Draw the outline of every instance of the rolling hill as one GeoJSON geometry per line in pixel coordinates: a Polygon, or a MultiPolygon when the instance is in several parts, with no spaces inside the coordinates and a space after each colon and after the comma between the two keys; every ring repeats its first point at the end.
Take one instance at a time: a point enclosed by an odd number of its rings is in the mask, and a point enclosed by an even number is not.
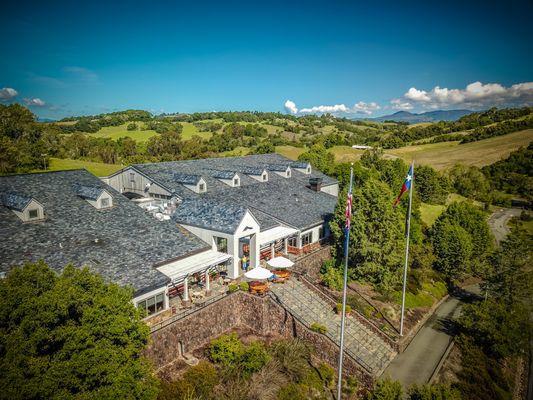
{"type": "Polygon", "coordinates": [[[438,110],[420,113],[413,113],[406,111],[399,111],[393,114],[377,117],[370,120],[380,122],[389,121],[415,123],[429,122],[448,121],[455,121],[464,116],[473,113],[473,111],[460,109],[458,110],[438,110]]]}

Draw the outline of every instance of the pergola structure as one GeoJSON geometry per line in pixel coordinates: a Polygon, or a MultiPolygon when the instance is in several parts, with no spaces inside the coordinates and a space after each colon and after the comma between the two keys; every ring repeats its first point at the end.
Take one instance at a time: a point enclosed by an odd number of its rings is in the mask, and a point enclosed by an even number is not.
{"type": "Polygon", "coordinates": [[[258,233],[258,240],[261,248],[270,247],[270,258],[275,258],[275,245],[279,240],[283,240],[283,254],[288,254],[288,239],[299,234],[299,231],[296,229],[284,226],[278,226],[258,233]]]}
{"type": "Polygon", "coordinates": [[[221,264],[225,266],[228,261],[232,259],[231,255],[213,250],[209,250],[160,267],[157,269],[171,279],[170,287],[177,287],[183,284],[183,301],[189,301],[189,277],[195,274],[199,274],[205,276],[205,288],[207,293],[210,289],[210,272],[219,271],[221,264]]]}

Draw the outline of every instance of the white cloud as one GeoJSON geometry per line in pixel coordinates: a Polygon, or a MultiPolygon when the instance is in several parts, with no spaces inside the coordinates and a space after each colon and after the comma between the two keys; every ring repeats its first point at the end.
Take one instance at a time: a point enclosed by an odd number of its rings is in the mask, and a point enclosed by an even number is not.
{"type": "Polygon", "coordinates": [[[286,111],[292,114],[321,114],[325,113],[338,114],[358,114],[371,115],[375,111],[380,109],[380,106],[374,102],[366,103],[361,101],[357,103],[352,107],[349,107],[344,104],[328,105],[322,105],[299,109],[293,101],[288,100],[283,104],[286,111]]]}
{"type": "Polygon", "coordinates": [[[289,100],[287,100],[284,105],[285,109],[292,114],[294,114],[298,113],[298,109],[293,101],[289,100]]]}
{"type": "Polygon", "coordinates": [[[412,87],[411,87],[408,92],[404,94],[404,97],[409,100],[416,101],[425,102],[430,102],[430,98],[425,90],[417,90],[416,88],[412,87]]]}
{"type": "Polygon", "coordinates": [[[533,82],[527,82],[515,84],[510,87],[505,87],[498,83],[490,83],[484,84],[478,81],[466,85],[465,89],[455,89],[443,88],[436,86],[430,91],[419,90],[413,87],[402,96],[404,100],[414,102],[428,108],[434,108],[456,106],[477,108],[481,108],[495,106],[518,106],[527,105],[533,103],[533,82]]]}
{"type": "Polygon", "coordinates": [[[361,101],[360,101],[354,105],[353,110],[357,113],[368,115],[370,115],[375,111],[379,110],[381,107],[375,102],[366,103],[361,101]]]}
{"type": "Polygon", "coordinates": [[[25,98],[23,99],[24,103],[28,106],[31,106],[42,107],[46,105],[46,103],[42,100],[39,98],[25,98]]]}
{"type": "Polygon", "coordinates": [[[415,107],[412,104],[406,101],[402,101],[402,99],[393,99],[392,101],[391,99],[392,108],[396,110],[411,110],[415,107]]]}
{"type": "Polygon", "coordinates": [[[18,93],[15,89],[6,87],[0,89],[0,101],[10,100],[18,95],[18,93]]]}
{"type": "Polygon", "coordinates": [[[339,104],[335,105],[324,105],[316,106],[309,108],[304,108],[299,111],[301,113],[346,113],[350,112],[350,110],[346,105],[342,104],[339,104]]]}

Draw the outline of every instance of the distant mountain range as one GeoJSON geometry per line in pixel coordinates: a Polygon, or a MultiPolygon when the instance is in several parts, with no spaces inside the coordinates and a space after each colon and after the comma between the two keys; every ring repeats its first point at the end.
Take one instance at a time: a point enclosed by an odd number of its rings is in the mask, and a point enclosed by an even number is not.
{"type": "Polygon", "coordinates": [[[37,117],[37,121],[40,122],[56,122],[56,120],[55,119],[45,118],[37,117]]]}
{"type": "Polygon", "coordinates": [[[420,113],[413,113],[405,111],[399,111],[393,114],[370,119],[379,122],[387,121],[406,122],[413,124],[414,123],[428,122],[449,121],[454,121],[466,115],[473,113],[475,111],[458,109],[460,110],[438,110],[420,113]]]}

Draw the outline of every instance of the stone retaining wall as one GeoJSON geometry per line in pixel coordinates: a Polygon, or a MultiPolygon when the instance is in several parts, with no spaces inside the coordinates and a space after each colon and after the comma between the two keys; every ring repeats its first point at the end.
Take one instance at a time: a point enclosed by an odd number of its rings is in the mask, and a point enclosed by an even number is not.
{"type": "MultiPolygon", "coordinates": [[[[237,327],[245,327],[262,336],[276,336],[282,338],[288,338],[297,337],[312,345],[318,358],[336,368],[338,363],[338,346],[326,336],[313,332],[295,318],[284,308],[268,296],[260,297],[239,291],[227,296],[208,306],[152,333],[151,338],[146,354],[153,362],[157,370],[180,358],[180,348],[183,347],[185,353],[189,353],[208,344],[210,340],[237,327]]],[[[356,376],[360,383],[367,387],[371,387],[374,379],[358,364],[348,356],[344,356],[344,374],[356,376]]]]}

